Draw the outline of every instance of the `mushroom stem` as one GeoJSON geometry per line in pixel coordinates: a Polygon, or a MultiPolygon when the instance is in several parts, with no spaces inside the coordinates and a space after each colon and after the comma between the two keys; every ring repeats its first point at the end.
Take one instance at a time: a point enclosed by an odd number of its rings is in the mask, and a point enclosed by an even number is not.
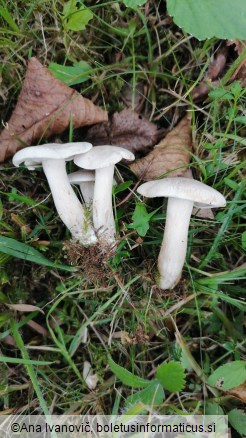
{"type": "Polygon", "coordinates": [[[84,202],[87,207],[91,207],[90,206],[93,200],[94,186],[94,181],[88,181],[84,182],[84,181],[79,184],[81,193],[83,197],[84,202]]]}
{"type": "Polygon", "coordinates": [[[186,255],[188,231],[192,210],[194,202],[192,201],[170,197],[168,200],[165,230],[162,244],[158,259],[158,267],[160,275],[159,282],[159,286],[163,289],[173,289],[180,279],[186,255]]]}
{"type": "Polygon", "coordinates": [[[89,215],[82,206],[75,194],[70,184],[66,171],[66,167],[65,160],[61,159],[50,159],[42,161],[43,169],[50,187],[56,209],[61,219],[70,231],[74,239],[78,240],[85,246],[96,243],[97,239],[93,229],[90,223],[89,215]]]}
{"type": "Polygon", "coordinates": [[[99,235],[99,240],[105,242],[105,246],[109,246],[115,244],[115,233],[116,233],[113,213],[112,204],[112,192],[114,169],[114,164],[106,167],[95,170],[95,181],[93,203],[93,218],[94,226],[97,231],[99,235]]]}

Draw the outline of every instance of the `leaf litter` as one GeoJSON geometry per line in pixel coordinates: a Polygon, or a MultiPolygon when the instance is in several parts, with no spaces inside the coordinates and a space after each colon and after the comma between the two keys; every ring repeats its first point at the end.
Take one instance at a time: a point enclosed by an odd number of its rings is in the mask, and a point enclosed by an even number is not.
{"type": "Polygon", "coordinates": [[[134,153],[141,151],[143,153],[149,151],[149,149],[155,145],[158,140],[160,133],[156,125],[148,120],[144,117],[128,108],[125,108],[123,111],[114,113],[109,119],[109,121],[101,123],[100,125],[89,127],[85,140],[90,142],[95,146],[104,144],[117,145],[125,148],[134,153]]]}
{"type": "Polygon", "coordinates": [[[38,61],[34,56],[29,61],[24,82],[15,108],[5,128],[0,135],[0,163],[14,155],[16,151],[24,147],[32,144],[37,140],[45,139],[53,135],[61,133],[71,125],[76,128],[108,120],[107,112],[96,106],[88,99],[84,98],[77,92],[53,76],[51,72],[38,61]]]}
{"type": "Polygon", "coordinates": [[[226,65],[227,59],[228,48],[226,46],[222,46],[214,55],[211,59],[210,64],[204,78],[199,85],[195,87],[192,93],[192,98],[195,100],[200,100],[205,98],[211,90],[211,88],[216,87],[219,83],[217,80],[221,75],[226,65]]]}
{"type": "Polygon", "coordinates": [[[150,180],[162,177],[168,173],[168,176],[181,176],[187,168],[189,164],[192,149],[191,126],[191,117],[188,113],[178,124],[174,129],[172,129],[160,143],[156,145],[152,151],[144,157],[134,162],[128,166],[139,179],[150,180]]]}

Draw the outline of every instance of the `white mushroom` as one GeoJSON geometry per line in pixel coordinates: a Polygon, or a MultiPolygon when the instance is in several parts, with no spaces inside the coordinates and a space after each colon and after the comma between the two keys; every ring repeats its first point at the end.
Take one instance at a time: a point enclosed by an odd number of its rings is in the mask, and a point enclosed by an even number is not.
{"type": "MultiPolygon", "coordinates": [[[[92,204],[93,200],[94,193],[95,177],[95,171],[83,170],[79,170],[67,175],[69,179],[70,184],[80,185],[80,190],[83,197],[84,202],[88,208],[92,204]]],[[[113,178],[113,186],[117,185],[115,178],[113,178]]]]}
{"type": "Polygon", "coordinates": [[[95,169],[95,182],[93,202],[93,221],[95,229],[98,233],[103,248],[104,247],[112,246],[115,242],[115,227],[112,204],[112,190],[114,170],[114,165],[123,159],[130,160],[134,160],[134,154],[123,148],[116,146],[104,145],[92,148],[89,152],[75,157],[74,161],[77,166],[87,169],[95,169]]]}
{"type": "Polygon", "coordinates": [[[91,364],[87,361],[84,362],[83,371],[83,377],[85,381],[85,382],[89,389],[93,390],[96,388],[98,380],[99,380],[97,374],[93,374],[91,370],[91,364]]]}
{"type": "Polygon", "coordinates": [[[158,259],[158,269],[160,274],[159,285],[162,289],[172,289],[178,282],[181,276],[183,266],[185,259],[187,247],[187,241],[189,224],[193,206],[200,208],[209,208],[223,207],[227,204],[225,198],[216,190],[198,181],[181,177],[176,178],[168,178],[147,182],[138,187],[137,191],[142,195],[148,197],[168,197],[168,199],[164,237],[158,259]]]}
{"type": "Polygon", "coordinates": [[[89,207],[93,200],[94,187],[95,177],[95,172],[93,171],[83,170],[79,170],[67,175],[69,179],[70,184],[72,184],[79,185],[83,197],[84,203],[85,203],[87,207],[89,207]]]}
{"type": "Polygon", "coordinates": [[[37,166],[42,165],[45,174],[48,181],[49,185],[57,211],[61,219],[70,231],[74,239],[78,240],[84,245],[88,245],[96,243],[97,239],[89,219],[89,215],[82,206],[75,194],[69,182],[66,170],[66,161],[71,160],[77,155],[89,151],[92,147],[91,143],[81,142],[76,143],[60,144],[47,144],[25,148],[17,152],[13,158],[13,164],[18,167],[23,161],[29,170],[34,170],[37,166]]]}

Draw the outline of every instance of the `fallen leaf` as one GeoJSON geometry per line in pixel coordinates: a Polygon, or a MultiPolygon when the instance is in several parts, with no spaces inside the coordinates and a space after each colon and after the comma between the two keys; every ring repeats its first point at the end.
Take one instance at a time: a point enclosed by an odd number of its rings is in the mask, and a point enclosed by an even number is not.
{"type": "Polygon", "coordinates": [[[169,132],[163,140],[158,144],[154,148],[148,155],[132,163],[129,167],[137,176],[139,179],[150,180],[161,177],[167,173],[171,177],[183,175],[190,160],[190,152],[192,148],[191,132],[190,115],[186,115],[173,130],[169,132]]]}
{"type": "Polygon", "coordinates": [[[36,306],[27,304],[12,304],[6,303],[5,305],[11,309],[16,310],[14,311],[26,312],[30,312],[37,311],[42,313],[43,315],[44,313],[44,311],[40,308],[36,306]]]}
{"type": "MultiPolygon", "coordinates": [[[[230,79],[230,83],[231,82],[236,79],[241,80],[241,85],[245,87],[246,85],[246,59],[244,59],[240,64],[236,70],[233,75],[230,79]]],[[[237,54],[240,55],[246,47],[246,41],[233,40],[231,41],[227,41],[227,45],[229,46],[233,45],[235,46],[234,49],[237,54]]]]}
{"type": "Polygon", "coordinates": [[[71,121],[74,128],[97,123],[108,120],[107,112],[96,106],[89,100],[82,97],[77,91],[70,88],[52,75],[50,71],[40,63],[37,59],[33,57],[29,61],[24,82],[15,108],[8,123],[0,135],[0,162],[2,162],[7,158],[13,156],[17,150],[34,143],[34,142],[62,132],[69,126],[71,121]]]}
{"type": "Polygon", "coordinates": [[[49,333],[48,332],[45,328],[36,322],[32,320],[31,320],[27,322],[27,325],[35,331],[45,337],[47,337],[49,333]]]}
{"type": "Polygon", "coordinates": [[[227,55],[228,49],[224,46],[217,51],[212,60],[209,66],[204,78],[200,84],[196,87],[194,89],[192,93],[192,99],[197,100],[206,97],[211,89],[215,87],[220,83],[216,79],[220,76],[223,71],[226,64],[227,59],[227,55]]]}
{"type": "Polygon", "coordinates": [[[125,148],[134,153],[139,151],[143,152],[147,150],[158,141],[158,132],[157,127],[154,123],[150,122],[145,118],[130,109],[124,109],[123,111],[113,114],[108,122],[104,122],[98,126],[90,127],[87,133],[86,141],[92,142],[94,146],[106,144],[117,145],[125,148]]]}
{"type": "Polygon", "coordinates": [[[145,95],[145,89],[144,84],[141,82],[136,84],[135,88],[134,89],[130,83],[126,83],[122,90],[121,94],[121,98],[124,103],[125,107],[130,109],[133,110],[138,113],[141,111],[142,107],[144,104],[146,98],[145,95]]]}
{"type": "Polygon", "coordinates": [[[1,339],[2,342],[8,345],[15,346],[16,346],[16,343],[14,339],[11,335],[6,335],[5,337],[1,339]]]}
{"type": "Polygon", "coordinates": [[[246,403],[246,382],[244,382],[244,383],[230,390],[226,391],[226,394],[231,395],[239,399],[245,403],[246,403]]]}

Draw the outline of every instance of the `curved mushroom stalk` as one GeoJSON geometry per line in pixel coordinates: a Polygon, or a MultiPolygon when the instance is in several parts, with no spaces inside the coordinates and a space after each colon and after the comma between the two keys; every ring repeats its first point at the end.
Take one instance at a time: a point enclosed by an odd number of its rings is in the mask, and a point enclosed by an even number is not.
{"type": "Polygon", "coordinates": [[[163,289],[173,289],[180,279],[186,255],[189,224],[194,202],[187,200],[174,198],[170,197],[168,200],[165,229],[163,240],[158,259],[158,268],[160,275],[158,279],[159,286],[163,289]]]}
{"type": "Polygon", "coordinates": [[[43,160],[43,169],[50,187],[56,209],[61,219],[70,231],[74,239],[79,240],[83,245],[87,246],[91,244],[95,244],[97,240],[95,233],[90,222],[89,214],[86,209],[84,209],[76,196],[70,184],[66,171],[66,165],[64,159],[49,160],[43,160]]]}

